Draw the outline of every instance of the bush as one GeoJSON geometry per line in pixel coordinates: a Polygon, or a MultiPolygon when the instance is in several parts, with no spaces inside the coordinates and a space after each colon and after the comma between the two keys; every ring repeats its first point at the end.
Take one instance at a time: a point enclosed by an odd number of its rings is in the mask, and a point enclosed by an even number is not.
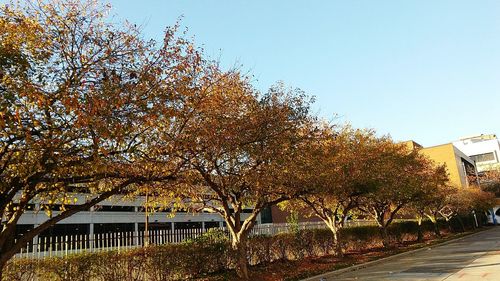
{"type": "Polygon", "coordinates": [[[359,226],[361,227],[347,228],[341,230],[341,238],[346,244],[345,249],[355,251],[360,251],[366,248],[377,246],[382,242],[379,229],[377,226],[359,226]]]}
{"type": "MultiPolygon", "coordinates": [[[[159,281],[192,279],[205,276],[211,273],[234,269],[234,259],[227,233],[217,229],[213,229],[196,238],[179,244],[169,244],[144,248],[131,249],[119,252],[111,251],[71,255],[64,258],[60,257],[40,259],[15,259],[9,262],[4,270],[3,281],[24,280],[76,281],[90,280],[105,281],[131,280],[135,281],[144,280],[159,281]]],[[[248,239],[248,262],[253,265],[269,263],[278,260],[288,260],[301,259],[307,257],[328,255],[334,252],[333,235],[329,229],[312,229],[279,234],[272,236],[260,235],[248,239]]],[[[351,228],[342,229],[340,234],[344,251],[360,251],[371,248],[383,246],[379,226],[362,226],[351,228]]],[[[403,242],[417,239],[418,226],[416,222],[410,221],[393,223],[388,229],[389,236],[394,241],[403,242]]],[[[429,221],[424,221],[421,226],[423,233],[433,233],[433,224],[429,221]]],[[[449,227],[457,231],[461,231],[461,225],[458,219],[449,221],[449,227]]],[[[472,228],[474,222],[472,217],[462,218],[462,222],[466,228],[472,228]]]]}
{"type": "Polygon", "coordinates": [[[265,264],[270,262],[276,259],[274,254],[272,250],[273,246],[273,237],[266,235],[260,235],[253,237],[249,240],[248,249],[249,262],[251,265],[260,264],[265,264]]]}
{"type": "Polygon", "coordinates": [[[181,244],[182,249],[177,249],[185,255],[180,260],[178,266],[185,270],[185,274],[188,276],[195,276],[220,271],[227,268],[228,264],[232,264],[232,256],[230,244],[227,235],[222,230],[216,229],[211,229],[195,239],[189,240],[181,244]]]}
{"type": "Polygon", "coordinates": [[[40,277],[43,276],[42,280],[78,281],[83,281],[91,279],[96,275],[96,269],[99,269],[100,265],[98,261],[99,254],[95,253],[84,253],[82,254],[73,254],[64,258],[60,257],[45,258],[39,262],[39,270],[36,274],[40,277]]]}
{"type": "Polygon", "coordinates": [[[101,265],[96,268],[95,267],[94,275],[98,277],[97,280],[108,281],[130,280],[133,281],[144,280],[147,262],[143,262],[146,260],[145,249],[135,249],[122,252],[112,251],[99,253],[94,260],[101,265]],[[102,266],[105,263],[105,267],[102,266]]]}
{"type": "Polygon", "coordinates": [[[34,280],[36,279],[37,270],[40,266],[39,265],[39,260],[33,259],[28,259],[22,258],[24,259],[14,259],[7,264],[3,272],[2,281],[34,280]]]}

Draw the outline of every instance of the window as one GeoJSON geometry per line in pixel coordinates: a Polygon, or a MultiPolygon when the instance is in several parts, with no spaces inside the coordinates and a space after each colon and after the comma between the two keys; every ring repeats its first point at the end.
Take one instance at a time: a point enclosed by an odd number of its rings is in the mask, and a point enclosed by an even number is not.
{"type": "Polygon", "coordinates": [[[271,207],[265,207],[261,212],[261,221],[263,224],[266,223],[272,223],[273,221],[272,216],[272,212],[271,207]]]}
{"type": "Polygon", "coordinates": [[[24,234],[30,230],[34,228],[34,225],[30,224],[17,224],[16,226],[15,233],[15,237],[18,238],[19,238],[24,234]]]}
{"type": "MultiPolygon", "coordinates": [[[[34,226],[33,224],[17,224],[16,227],[15,231],[15,235],[7,238],[8,240],[11,239],[13,240],[14,238],[18,239],[23,235],[30,230],[31,230],[35,227],[34,226]]],[[[26,247],[23,247],[23,251],[29,250],[30,252],[33,251],[33,241],[31,241],[27,243],[26,247]]]]}
{"type": "Polygon", "coordinates": [[[217,221],[208,221],[210,222],[205,222],[205,229],[216,228],[220,227],[219,226],[219,222],[217,221]]]}
{"type": "MultiPolygon", "coordinates": [[[[172,210],[169,208],[150,207],[148,207],[148,208],[148,212],[150,213],[159,212],[170,213],[172,210]]],[[[142,207],[138,207],[138,212],[145,212],[145,207],[141,206],[142,207]]],[[[179,211],[177,212],[181,212],[183,211],[179,211]]]]}
{"type": "Polygon", "coordinates": [[[493,152],[489,152],[491,153],[487,153],[475,155],[471,156],[471,157],[474,161],[478,163],[481,162],[493,161],[496,160],[493,152]]]}
{"type": "Polygon", "coordinates": [[[84,235],[89,233],[89,224],[56,224],[39,234],[39,237],[62,236],[73,235],[84,235]]]}
{"type": "Polygon", "coordinates": [[[111,233],[124,232],[130,232],[134,231],[135,227],[134,223],[101,223],[97,224],[94,224],[94,233],[97,234],[111,233]]]}
{"type": "Polygon", "coordinates": [[[114,212],[134,212],[134,210],[135,210],[133,206],[111,206],[103,205],[99,205],[95,207],[95,211],[114,212]]]}
{"type": "Polygon", "coordinates": [[[174,224],[174,228],[177,229],[201,229],[202,227],[202,223],[200,222],[175,222],[174,224]]]}
{"type": "Polygon", "coordinates": [[[37,247],[42,251],[47,251],[50,249],[56,250],[69,249],[69,250],[79,248],[85,247],[85,248],[89,247],[88,240],[89,242],[89,237],[88,237],[90,225],[88,224],[56,224],[39,234],[39,244],[37,247]]]}
{"type": "MultiPolygon", "coordinates": [[[[151,222],[148,224],[148,228],[150,231],[155,230],[171,230],[172,226],[171,227],[171,222],[163,222],[159,223],[155,222],[151,222]]],[[[138,226],[138,230],[140,231],[144,231],[145,229],[145,224],[143,223],[139,223],[138,226]]]]}

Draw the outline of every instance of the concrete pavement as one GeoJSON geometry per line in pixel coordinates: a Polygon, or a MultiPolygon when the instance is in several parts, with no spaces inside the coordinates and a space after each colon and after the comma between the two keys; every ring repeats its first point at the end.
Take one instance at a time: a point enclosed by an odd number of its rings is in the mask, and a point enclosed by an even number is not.
{"type": "Polygon", "coordinates": [[[423,249],[400,255],[396,257],[390,258],[384,260],[354,271],[350,270],[342,270],[325,274],[307,279],[308,281],[359,280],[401,280],[405,281],[422,280],[436,281],[439,280],[454,281],[458,280],[462,281],[477,280],[500,280],[500,225],[489,230],[465,237],[447,244],[423,249]]]}

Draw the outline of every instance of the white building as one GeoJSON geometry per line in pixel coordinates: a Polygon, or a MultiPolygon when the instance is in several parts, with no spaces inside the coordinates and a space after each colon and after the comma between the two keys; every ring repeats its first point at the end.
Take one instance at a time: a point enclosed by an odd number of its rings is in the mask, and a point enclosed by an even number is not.
{"type": "MultiPolygon", "coordinates": [[[[474,136],[464,137],[457,141],[453,142],[454,145],[475,161],[477,169],[479,173],[493,170],[500,169],[500,142],[494,134],[483,134],[474,136]]],[[[494,223],[500,223],[500,206],[498,205],[489,212],[488,217],[489,222],[494,223]]]]}
{"type": "Polygon", "coordinates": [[[500,168],[500,143],[495,134],[491,134],[487,135],[481,134],[481,135],[466,137],[460,139],[460,140],[453,142],[456,147],[470,157],[475,161],[478,172],[482,172],[497,168],[500,168]]]}
{"type": "MultiPolygon", "coordinates": [[[[41,237],[71,235],[89,235],[119,232],[133,232],[144,231],[146,219],[148,220],[148,230],[155,230],[197,229],[206,229],[216,227],[220,227],[224,225],[224,221],[220,215],[213,213],[203,212],[197,213],[181,211],[177,210],[174,214],[169,210],[165,210],[153,212],[149,211],[147,219],[144,207],[145,197],[139,196],[133,199],[128,199],[121,196],[116,196],[104,201],[93,207],[88,211],[82,211],[59,222],[54,226],[40,234],[41,237]]],[[[41,224],[49,218],[46,212],[40,208],[40,204],[34,202],[20,218],[17,224],[16,229],[17,235],[41,224]]],[[[84,202],[88,195],[84,194],[73,194],[78,202],[84,202]]],[[[60,205],[52,205],[52,213],[55,215],[59,211],[60,205]]],[[[242,219],[246,218],[251,210],[244,210],[241,216],[242,219]]],[[[257,219],[257,223],[262,223],[260,214],[257,219]]]]}

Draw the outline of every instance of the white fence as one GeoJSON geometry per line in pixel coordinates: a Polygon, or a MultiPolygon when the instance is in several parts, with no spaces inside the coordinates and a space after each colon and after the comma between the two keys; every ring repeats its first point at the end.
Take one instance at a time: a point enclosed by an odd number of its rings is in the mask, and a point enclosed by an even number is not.
{"type": "Polygon", "coordinates": [[[188,239],[196,238],[207,231],[200,229],[178,229],[176,230],[150,230],[146,235],[145,231],[107,233],[88,235],[90,234],[42,237],[37,237],[19,252],[15,257],[34,258],[58,256],[66,256],[70,254],[85,252],[94,252],[112,250],[122,250],[144,246],[146,240],[151,244],[156,244],[179,243],[188,239]]]}
{"type": "MultiPolygon", "coordinates": [[[[297,225],[285,223],[281,223],[265,224],[257,225],[251,230],[251,235],[274,235],[285,232],[289,232],[296,228],[300,230],[309,229],[315,229],[326,228],[326,226],[323,222],[320,221],[316,222],[308,222],[298,223],[297,225]]],[[[349,227],[354,227],[368,225],[375,225],[375,222],[370,220],[350,220],[345,222],[344,226],[348,228],[349,227]]]]}
{"type": "MultiPolygon", "coordinates": [[[[143,231],[135,232],[121,232],[113,233],[93,234],[41,237],[35,238],[15,256],[21,258],[39,258],[57,256],[65,256],[78,253],[87,252],[95,252],[111,250],[115,250],[119,251],[143,246],[147,240],[149,244],[158,244],[179,243],[188,239],[193,239],[205,233],[208,229],[178,229],[172,230],[150,230],[147,234],[143,231]]],[[[290,224],[266,224],[256,225],[252,230],[250,235],[275,235],[279,233],[289,232],[295,229],[315,229],[324,228],[327,226],[322,222],[306,222],[308,223],[290,224]]],[[[374,221],[347,221],[344,227],[353,227],[365,225],[373,225],[374,221]]]]}

